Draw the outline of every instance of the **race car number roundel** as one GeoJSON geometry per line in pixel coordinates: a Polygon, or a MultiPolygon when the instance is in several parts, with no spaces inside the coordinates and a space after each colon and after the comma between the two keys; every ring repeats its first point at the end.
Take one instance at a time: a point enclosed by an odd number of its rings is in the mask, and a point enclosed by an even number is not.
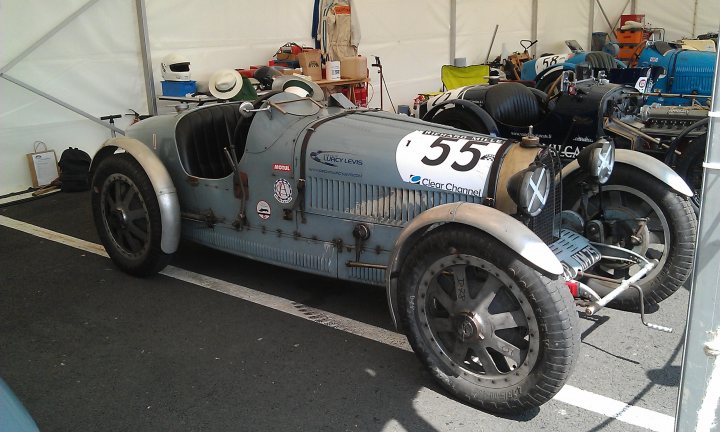
{"type": "Polygon", "coordinates": [[[482,197],[490,169],[495,157],[505,140],[492,137],[474,137],[463,135],[430,131],[415,131],[402,138],[396,150],[396,163],[398,171],[403,181],[449,192],[482,197]]]}

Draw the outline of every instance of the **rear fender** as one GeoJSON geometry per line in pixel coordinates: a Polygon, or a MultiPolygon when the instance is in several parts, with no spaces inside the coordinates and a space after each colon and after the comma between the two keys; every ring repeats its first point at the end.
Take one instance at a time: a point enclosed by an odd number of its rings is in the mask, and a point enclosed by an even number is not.
{"type": "Polygon", "coordinates": [[[554,278],[563,272],[562,265],[547,245],[523,224],[504,213],[491,207],[469,203],[450,203],[431,208],[412,220],[409,224],[405,226],[395,243],[386,276],[386,289],[389,307],[394,324],[399,328],[397,296],[397,286],[401,268],[409,252],[419,239],[430,229],[439,224],[452,223],[469,226],[482,231],[492,236],[510,248],[527,261],[527,263],[540,272],[554,278]]]}
{"type": "MultiPolygon", "coordinates": [[[[615,163],[621,163],[635,167],[651,175],[664,183],[677,192],[688,197],[693,197],[693,192],[684,180],[673,170],[662,162],[646,154],[636,151],[625,149],[615,149],[615,163]]],[[[564,167],[561,172],[562,178],[568,178],[569,175],[580,169],[577,159],[573,161],[564,167]]]]}
{"type": "Polygon", "coordinates": [[[114,154],[119,150],[123,150],[132,156],[142,167],[151,182],[157,198],[160,210],[162,229],[161,248],[164,253],[169,254],[173,253],[177,250],[180,238],[180,208],[176,189],[169,173],[157,155],[144,144],[136,139],[124,137],[116,137],[105,141],[93,158],[90,170],[92,178],[96,169],[104,159],[114,154]]]}

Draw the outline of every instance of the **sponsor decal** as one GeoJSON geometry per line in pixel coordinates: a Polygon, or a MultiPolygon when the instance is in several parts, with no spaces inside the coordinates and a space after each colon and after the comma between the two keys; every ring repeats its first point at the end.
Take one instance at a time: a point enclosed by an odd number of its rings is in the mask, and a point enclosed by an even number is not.
{"type": "Polygon", "coordinates": [[[353,153],[332,151],[321,150],[310,153],[310,158],[315,161],[322,164],[333,167],[337,167],[341,165],[351,166],[355,166],[359,167],[364,165],[364,160],[357,158],[353,153]]]}
{"type": "Polygon", "coordinates": [[[594,142],[592,138],[586,136],[584,137],[578,136],[574,138],[573,137],[573,141],[579,142],[583,142],[590,143],[594,142]]]}
{"type": "Polygon", "coordinates": [[[454,193],[464,194],[482,197],[492,163],[499,149],[506,140],[490,136],[449,133],[428,130],[417,130],[403,137],[396,147],[396,166],[403,181],[409,183],[454,193]]]}
{"type": "Polygon", "coordinates": [[[568,159],[572,159],[576,158],[580,151],[580,147],[569,145],[564,146],[557,144],[551,144],[550,148],[554,153],[558,155],[562,158],[568,159]]]}
{"type": "Polygon", "coordinates": [[[272,169],[275,171],[287,172],[291,172],[291,167],[289,164],[285,164],[275,163],[272,165],[272,169]]]}
{"type": "Polygon", "coordinates": [[[339,176],[343,177],[360,178],[362,177],[362,174],[342,171],[337,170],[327,169],[309,168],[308,171],[322,174],[327,174],[339,176]]]}
{"type": "Polygon", "coordinates": [[[429,178],[425,178],[420,176],[411,176],[408,182],[414,184],[418,184],[424,186],[449,192],[482,197],[482,189],[472,189],[459,186],[453,183],[443,183],[435,181],[429,178]]]}
{"type": "Polygon", "coordinates": [[[657,57],[650,57],[649,61],[652,63],[654,63],[658,62],[659,58],[657,57]]]}
{"type": "Polygon", "coordinates": [[[271,214],[271,208],[268,202],[263,200],[258,201],[258,202],[256,206],[256,210],[258,215],[262,220],[266,220],[270,218],[271,214]]]}
{"type": "Polygon", "coordinates": [[[290,203],[293,199],[293,191],[291,186],[289,182],[285,179],[277,179],[274,184],[274,197],[278,202],[282,204],[286,204],[290,203]]]}
{"type": "MultiPolygon", "coordinates": [[[[534,133],[533,135],[541,139],[545,139],[550,140],[552,139],[552,134],[534,133]]],[[[512,131],[510,135],[520,137],[527,136],[528,134],[529,133],[525,132],[512,131]]]]}
{"type": "Polygon", "coordinates": [[[645,77],[640,77],[637,81],[635,85],[635,88],[640,92],[644,92],[647,85],[647,80],[649,80],[645,77]]]}

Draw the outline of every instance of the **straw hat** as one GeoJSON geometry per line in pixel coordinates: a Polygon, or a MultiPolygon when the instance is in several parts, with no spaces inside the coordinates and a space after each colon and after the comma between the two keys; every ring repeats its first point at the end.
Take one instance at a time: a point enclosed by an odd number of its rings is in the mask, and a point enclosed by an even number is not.
{"type": "Polygon", "coordinates": [[[221,69],[212,74],[209,80],[209,92],[215,97],[219,99],[230,99],[237,95],[242,88],[243,82],[242,77],[235,69],[221,69]]]}

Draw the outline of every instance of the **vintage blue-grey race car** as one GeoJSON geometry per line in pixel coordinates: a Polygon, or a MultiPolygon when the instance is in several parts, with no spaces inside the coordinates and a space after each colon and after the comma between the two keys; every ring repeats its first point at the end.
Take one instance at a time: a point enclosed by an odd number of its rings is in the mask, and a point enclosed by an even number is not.
{"type": "MultiPolygon", "coordinates": [[[[148,275],[163,269],[177,249],[180,237],[236,255],[323,276],[385,286],[393,320],[404,331],[419,359],[444,388],[455,396],[483,409],[500,412],[520,411],[543,404],[561,389],[571,373],[580,344],[573,293],[592,314],[654,269],[656,261],[624,249],[587,241],[574,223],[561,227],[558,160],[549,149],[530,140],[520,142],[472,133],[407,117],[353,106],[343,95],[333,95],[326,102],[319,87],[296,78],[276,79],[274,90],[254,102],[224,103],[199,107],[176,114],[149,118],[130,127],[126,136],[107,140],[92,160],[92,205],[97,231],[115,265],[131,274],[148,275]],[[631,265],[638,269],[626,278],[609,282],[618,287],[602,298],[584,283],[598,266],[631,265]]],[[[614,164],[614,146],[602,139],[584,150],[577,159],[586,183],[600,185],[610,177],[614,164]]],[[[563,215],[574,221],[572,210],[563,215]]]]}

